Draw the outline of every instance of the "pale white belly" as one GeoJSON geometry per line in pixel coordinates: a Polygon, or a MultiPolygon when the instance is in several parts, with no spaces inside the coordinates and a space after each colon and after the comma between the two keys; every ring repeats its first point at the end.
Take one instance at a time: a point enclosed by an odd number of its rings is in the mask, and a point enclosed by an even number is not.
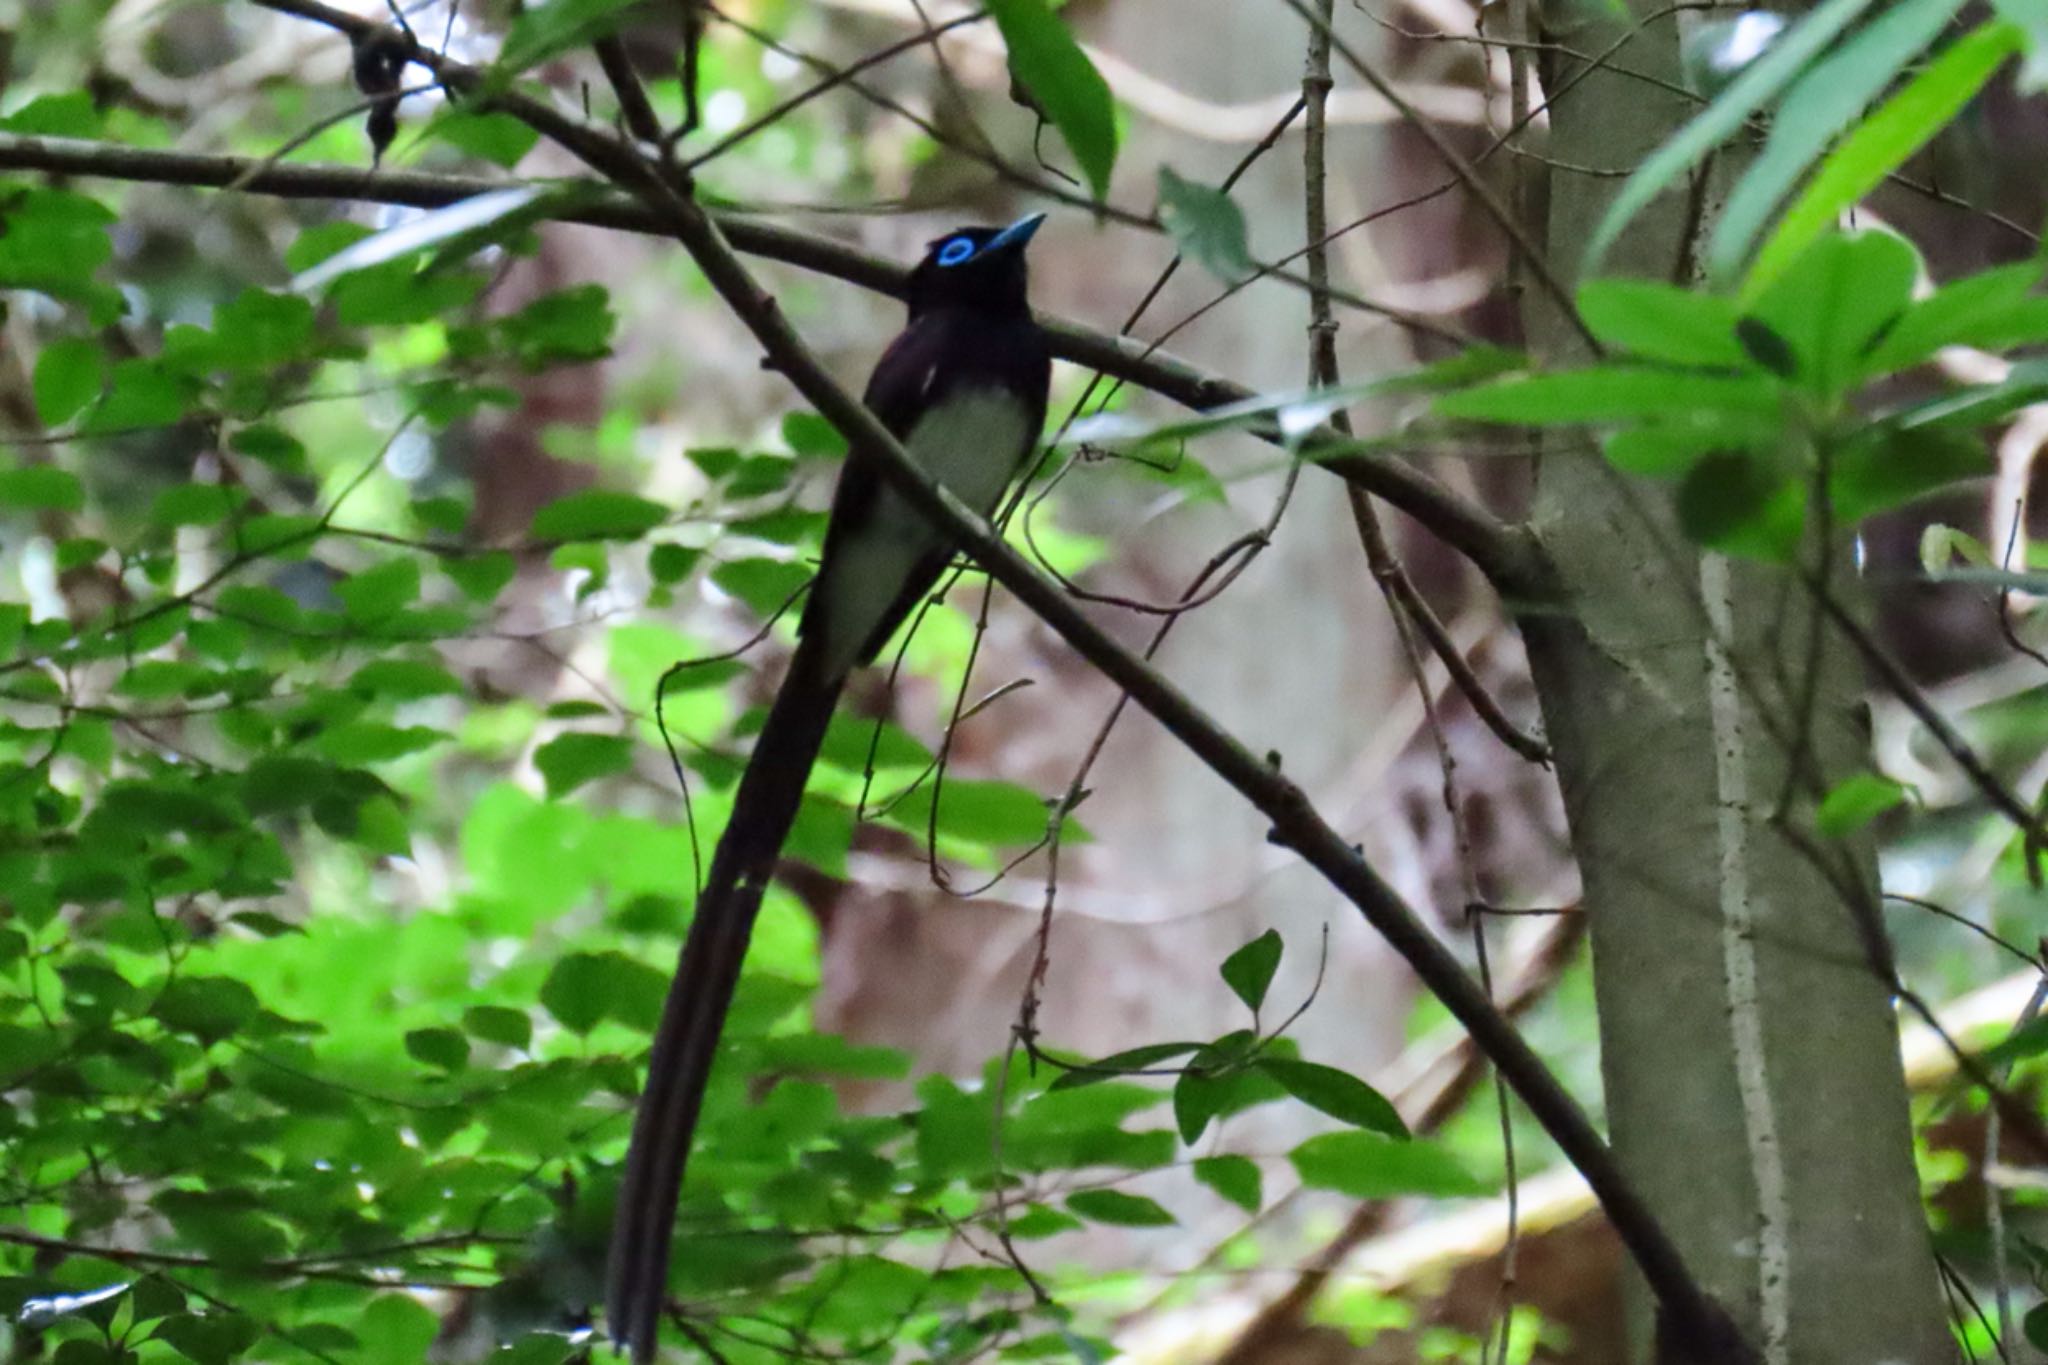
{"type": "MultiPolygon", "coordinates": [[[[858,535],[842,535],[835,544],[835,571],[820,587],[829,594],[825,614],[827,666],[835,671],[854,667],[863,648],[903,590],[916,564],[946,542],[894,489],[881,490],[868,523],[858,535]]],[[[933,409],[914,427],[903,444],[914,461],[983,517],[994,512],[1016,469],[1018,451],[1038,433],[1027,432],[1016,400],[998,389],[961,391],[933,409]]]]}

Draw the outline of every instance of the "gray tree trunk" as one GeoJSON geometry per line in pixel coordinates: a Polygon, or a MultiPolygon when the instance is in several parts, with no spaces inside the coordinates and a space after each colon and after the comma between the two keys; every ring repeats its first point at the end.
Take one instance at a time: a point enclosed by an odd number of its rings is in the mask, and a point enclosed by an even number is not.
{"type": "MultiPolygon", "coordinates": [[[[1832,631],[1810,636],[1805,596],[1780,572],[1697,552],[1669,524],[1667,491],[1624,481],[1586,453],[1549,453],[1541,466],[1534,519],[1570,593],[1569,615],[1529,623],[1530,654],[1563,787],[1592,930],[1608,1118],[1620,1159],[1706,1284],[1772,1365],[1953,1361],[1918,1191],[1893,1011],[1841,898],[1772,823],[1812,671],[1812,753],[1825,787],[1865,764],[1856,663],[1832,631]]],[[[1605,69],[1572,86],[1551,112],[1548,242],[1552,267],[1571,281],[1595,223],[1621,181],[1562,168],[1635,166],[1695,107],[1636,76],[1605,69]]],[[[1681,189],[1643,216],[1604,271],[1682,281],[1702,216],[1681,189]]],[[[1620,53],[1626,70],[1679,82],[1676,23],[1666,14],[1620,53]]],[[[1578,53],[1600,53],[1626,30],[1596,5],[1554,5],[1553,23],[1574,16],[1581,26],[1548,35],[1578,53]]],[[[1530,333],[1538,350],[1568,357],[1577,340],[1531,286],[1530,333]]],[[[1878,884],[1873,850],[1859,842],[1846,858],[1865,887],[1878,884]]],[[[1566,62],[1545,83],[1554,91],[1579,74],[1566,62]]],[[[1630,0],[1637,16],[1663,7],[1630,0]]]]}

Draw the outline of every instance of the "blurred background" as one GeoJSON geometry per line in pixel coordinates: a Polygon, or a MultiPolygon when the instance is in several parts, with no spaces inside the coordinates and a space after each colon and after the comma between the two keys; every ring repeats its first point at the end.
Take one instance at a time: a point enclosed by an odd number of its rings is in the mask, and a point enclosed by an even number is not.
{"type": "MultiPolygon", "coordinates": [[[[404,1034],[446,1025],[450,1004],[545,988],[565,954],[620,952],[665,971],[686,906],[692,839],[653,717],[654,682],[671,663],[746,648],[740,663],[685,671],[662,713],[690,771],[698,841],[714,839],[732,766],[787,657],[787,625],[755,638],[813,553],[839,450],[669,242],[552,221],[474,254],[446,297],[339,305],[355,347],[279,354],[204,414],[153,397],[147,372],[251,288],[278,292],[322,253],[420,210],[82,177],[57,180],[108,207],[107,257],[83,268],[123,306],[101,311],[59,292],[10,292],[0,346],[0,438],[18,467],[60,466],[83,482],[86,512],[9,516],[0,545],[1,596],[42,620],[86,621],[133,592],[122,546],[158,530],[165,575],[189,589],[233,557],[204,524],[163,523],[167,491],[231,486],[268,514],[344,505],[353,532],[256,576],[302,612],[332,612],[390,544],[431,544],[429,584],[473,613],[426,648],[458,689],[395,699],[392,724],[436,730],[416,751],[329,753],[376,765],[400,827],[371,838],[361,804],[283,835],[291,866],[257,908],[275,921],[192,925],[214,962],[283,1014],[318,1019],[327,1073],[385,1094],[419,1069],[404,1034]],[[535,547],[535,513],[597,488],[628,491],[674,511],[645,545],[535,547]],[[44,356],[82,337],[102,356],[90,407],[52,420],[44,356]],[[625,736],[624,759],[564,779],[564,734],[625,736]]],[[[914,800],[887,821],[818,816],[800,831],[749,966],[790,986],[810,1029],[909,1058],[833,1084],[849,1113],[889,1114],[932,1097],[921,1077],[978,1078],[1029,1022],[1045,1046],[1087,1056],[1215,1032],[1242,1011],[1216,964],[1270,929],[1285,945],[1269,998],[1302,1056],[1369,1079],[1492,1187],[1509,1168],[1494,1091],[1385,945],[1197,762],[1118,695],[1032,617],[966,575],[906,646],[901,678],[859,683],[853,705],[913,741],[907,777],[950,735],[947,782],[976,803],[932,853],[914,800]],[[1084,841],[1034,851],[1033,821],[1085,770],[1084,841]]],[[[706,200],[907,263],[951,226],[1050,213],[1031,254],[1035,305],[1271,393],[1307,384],[1309,300],[1298,282],[1266,276],[1235,288],[1190,260],[1153,293],[1176,248],[1157,220],[1162,172],[1231,191],[1258,262],[1303,247],[1302,27],[1278,7],[1235,0],[1073,0],[1062,12],[1115,94],[1123,143],[1106,213],[1092,209],[1064,143],[1015,94],[995,29],[962,19],[956,0],[721,0],[702,14],[701,129],[679,145],[706,200]],[[789,109],[826,74],[895,45],[901,51],[789,109]]],[[[1086,448],[1054,452],[1009,528],[1129,646],[1145,646],[1214,556],[1257,532],[1221,591],[1172,623],[1156,661],[1202,707],[1285,770],[1468,961],[1476,907],[1531,913],[1483,916],[1495,989],[1579,1098],[1598,1111],[1598,1064],[1560,804],[1550,772],[1503,746],[1434,662],[1411,668],[1336,479],[1227,433],[1166,466],[1086,448]]],[[[1252,1212],[1178,1161],[1118,1181],[1172,1212],[1171,1227],[1091,1225],[1028,1244],[1027,1260],[1073,1292],[1086,1327],[1141,1361],[1344,1362],[1468,1359],[1513,1304],[1503,1359],[1621,1360],[1620,1254],[1538,1131],[1510,1117],[1521,1205],[1512,1243],[1504,1199],[1368,1202],[1302,1186],[1278,1155],[1332,1124],[1304,1106],[1260,1104],[1212,1126],[1194,1154],[1256,1158],[1266,1175],[1252,1212]]],[[[548,180],[582,168],[500,117],[451,113],[438,89],[408,93],[376,167],[346,42],[328,27],[243,3],[0,1],[0,128],[360,170],[366,197],[397,172],[548,180]]],[[[1498,236],[1387,102],[1339,72],[1328,114],[1333,284],[1383,309],[1339,308],[1343,377],[1385,377],[1445,352],[1386,308],[1514,346],[1517,302],[1498,236]]],[[[1930,525],[2025,546],[2039,413],[2013,425],[1994,480],[1867,527],[1863,555],[1885,639],[2030,793],[2048,728],[2038,663],[2009,644],[2001,610],[2025,633],[2034,603],[1916,579],[1930,525]]],[[[1871,207],[1921,245],[1934,279],[2034,254],[2045,205],[2041,102],[1986,98],[1871,207]]],[[[1887,883],[2032,947],[2033,898],[2010,843],[1886,702],[1873,711],[1881,767],[1923,798],[1885,826],[1887,883]]],[[[1339,4],[1336,23],[1467,156],[1487,154],[1513,115],[1511,46],[1486,41],[1504,8],[1444,0],[1339,4]]],[[[1512,721],[1538,728],[1519,640],[1469,565],[1384,509],[1395,554],[1512,721]]],[[[839,379],[858,385],[901,318],[891,299],[789,266],[756,262],[762,280],[839,379]]],[[[1981,1255],[1981,1116],[1939,1094],[1941,1062],[1923,1060],[1933,1106],[1922,1169],[1952,1254],[1981,1255]]],[[[1901,906],[1895,926],[1907,971],[1933,1001],[1965,999],[2017,965],[1954,923],[1901,906]]],[[[518,17],[515,6],[433,3],[403,11],[421,41],[485,65],[518,17]]],[[[681,113],[679,11],[649,4],[619,30],[664,119],[681,113]]],[[[1443,481],[1513,515],[1529,477],[1521,460],[1432,445],[1411,453],[1443,481]]],[[[236,742],[214,717],[116,720],[118,745],[204,766],[236,742]]],[[[1166,416],[1166,405],[1061,366],[1052,408],[1166,416]]],[[[581,49],[530,72],[562,109],[611,108],[596,66],[581,49]]],[[[429,1296],[442,1358],[471,1358],[473,1297],[429,1296]]],[[[1542,120],[1529,150],[1486,155],[1502,192],[1534,196],[1542,120]]],[[[618,1125],[534,1155],[616,1159],[618,1125]]],[[[368,660],[309,652],[276,675],[338,677],[368,660]]],[[[1411,412],[1394,399],[1360,407],[1362,428],[1396,432],[1411,412]]],[[[584,1048],[540,1015],[532,1056],[584,1048]]],[[[1702,63],[1736,37],[1701,18],[1702,63]]],[[[859,762],[825,780],[847,801],[860,794],[859,762]]]]}

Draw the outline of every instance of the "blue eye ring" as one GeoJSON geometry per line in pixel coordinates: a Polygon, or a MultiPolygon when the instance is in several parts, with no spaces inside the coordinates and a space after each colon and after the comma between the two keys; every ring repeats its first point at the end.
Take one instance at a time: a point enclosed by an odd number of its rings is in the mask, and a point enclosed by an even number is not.
{"type": "Polygon", "coordinates": [[[946,243],[937,256],[937,263],[943,267],[955,266],[971,258],[975,253],[976,248],[971,240],[961,237],[946,243]]]}

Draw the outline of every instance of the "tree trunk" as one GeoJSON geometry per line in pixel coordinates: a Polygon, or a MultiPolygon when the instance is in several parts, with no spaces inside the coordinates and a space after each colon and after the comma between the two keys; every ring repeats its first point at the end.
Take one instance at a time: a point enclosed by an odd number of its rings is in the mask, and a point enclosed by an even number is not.
{"type": "MultiPolygon", "coordinates": [[[[1783,572],[1698,552],[1671,525],[1668,491],[1626,481],[1590,453],[1548,453],[1541,464],[1534,519],[1570,594],[1570,615],[1529,622],[1530,656],[1559,770],[1590,913],[1608,1119],[1621,1161],[1708,1288],[1731,1312],[1768,1365],[1953,1361],[1912,1158],[1907,1098],[1887,990],[1861,950],[1849,907],[1771,820],[1785,783],[1788,743],[1809,697],[1812,762],[1825,789],[1866,763],[1855,661],[1835,632],[1809,633],[1809,598],[1783,572]]],[[[1551,112],[1550,265],[1570,283],[1594,226],[1621,180],[1564,169],[1634,167],[1696,108],[1690,102],[1611,66],[1572,85],[1551,112]]],[[[1602,271],[1687,282],[1690,249],[1714,200],[1679,188],[1639,219],[1602,271]]],[[[1619,53],[1626,70],[1679,83],[1678,26],[1666,13],[1619,53]]],[[[1627,30],[1594,6],[1573,7],[1587,26],[1546,36],[1581,54],[1602,53],[1627,30]]],[[[1531,284],[1530,335],[1538,351],[1573,359],[1578,340],[1531,284]]],[[[1866,888],[1878,885],[1873,848],[1861,840],[1838,851],[1866,888]]],[[[1553,92],[1581,75],[1570,62],[1545,74],[1553,92]]],[[[1638,16],[1661,7],[1630,0],[1638,16]]]]}

